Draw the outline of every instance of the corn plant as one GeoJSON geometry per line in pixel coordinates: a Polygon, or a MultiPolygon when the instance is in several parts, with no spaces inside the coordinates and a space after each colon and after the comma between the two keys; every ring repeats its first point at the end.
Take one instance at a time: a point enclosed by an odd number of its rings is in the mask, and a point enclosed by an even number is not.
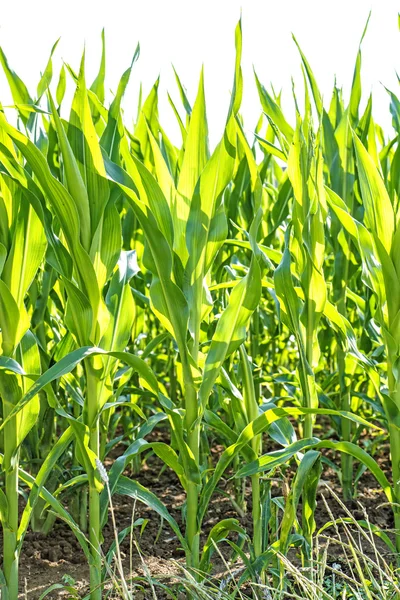
{"type": "Polygon", "coordinates": [[[260,290],[260,276],[257,258],[252,259],[249,272],[232,293],[227,307],[221,316],[206,355],[200,352],[202,322],[210,311],[210,300],[207,288],[207,278],[214,259],[225,238],[226,219],[221,201],[223,193],[233,174],[237,131],[236,116],[241,100],[242,77],[240,68],[241,48],[241,29],[239,24],[236,31],[237,54],[233,93],[224,135],[211,157],[208,152],[203,76],[201,75],[198,94],[190,118],[182,161],[176,183],[149,127],[146,147],[151,148],[156,180],[148,171],[129,151],[127,145],[121,141],[121,152],[126,170],[118,169],[115,163],[107,162],[109,177],[118,183],[128,198],[144,233],[146,245],[143,261],[152,274],[150,297],[152,309],[177,343],[182,370],[185,417],[181,422],[173,424],[181,430],[174,434],[188,447],[190,459],[187,463],[187,496],[186,539],[190,551],[189,564],[197,569],[200,563],[198,505],[200,484],[199,469],[201,420],[214,384],[224,361],[243,341],[248,321],[258,302],[260,290]]]}
{"type": "MultiPolygon", "coordinates": [[[[348,108],[344,107],[343,100],[335,87],[329,114],[324,107],[321,94],[311,67],[296,41],[302,60],[322,127],[321,138],[325,163],[329,171],[328,179],[330,187],[342,197],[352,214],[358,209],[354,194],[354,186],[355,170],[351,139],[351,128],[358,128],[359,135],[366,136],[371,123],[371,96],[363,118],[358,117],[361,98],[361,45],[367,30],[369,20],[369,16],[360,41],[356,60],[348,108]]],[[[334,290],[333,299],[340,314],[346,317],[346,292],[349,286],[349,282],[354,270],[354,263],[359,266],[352,256],[351,239],[342,229],[334,215],[331,230],[331,241],[335,254],[334,269],[332,280],[334,290]]],[[[340,408],[351,411],[351,390],[349,384],[353,362],[348,360],[340,342],[337,351],[338,374],[340,389],[340,408]]],[[[342,455],[341,476],[344,497],[348,500],[352,497],[353,475],[353,462],[350,456],[342,455]]],[[[351,423],[345,419],[341,425],[341,435],[343,440],[348,441],[352,439],[351,423]]]]}
{"type": "MultiPolygon", "coordinates": [[[[364,225],[350,215],[342,200],[332,190],[328,190],[329,204],[358,247],[363,263],[363,278],[377,297],[377,310],[374,317],[379,321],[387,355],[388,393],[383,395],[383,405],[388,419],[393,473],[394,497],[397,498],[399,493],[398,482],[398,437],[396,423],[396,396],[397,392],[396,363],[396,316],[398,312],[397,295],[393,291],[397,281],[396,274],[396,254],[397,224],[392,203],[376,164],[354,132],[353,139],[356,156],[358,175],[358,180],[364,207],[364,225]]],[[[397,507],[394,505],[395,522],[396,530],[399,526],[399,519],[397,507]]]]}
{"type": "MultiPolygon", "coordinates": [[[[39,218],[30,204],[26,196],[9,177],[2,175],[0,183],[1,187],[1,212],[2,216],[1,249],[2,254],[0,287],[1,291],[0,306],[0,318],[2,354],[5,360],[17,358],[27,372],[36,375],[40,373],[40,364],[36,340],[29,330],[33,307],[26,307],[25,300],[31,284],[41,264],[46,248],[46,238],[39,218]]],[[[4,450],[2,468],[4,479],[4,488],[1,492],[3,509],[2,510],[4,574],[11,597],[18,597],[18,567],[17,544],[18,516],[18,459],[21,445],[36,421],[41,406],[38,397],[32,408],[10,419],[4,429],[4,450]]],[[[1,371],[0,383],[3,419],[7,419],[23,393],[25,384],[22,378],[7,371],[1,371]]],[[[1,140],[6,150],[17,160],[16,152],[4,135],[1,140]]]]}
{"type": "MultiPolygon", "coordinates": [[[[241,64],[242,34],[240,21],[235,31],[236,55],[231,99],[220,143],[210,152],[203,69],[194,103],[189,99],[180,76],[175,72],[179,102],[167,95],[182,138],[176,144],[169,137],[158,111],[159,78],[144,99],[140,90],[136,122],[126,126],[122,103],[139,50],[138,46],[109,106],[106,91],[106,57],[104,32],[99,70],[92,85],[86,83],[84,54],[78,70],[65,62],[53,85],[54,44],[35,94],[31,94],[0,50],[0,59],[14,102],[0,111],[0,436],[1,464],[0,515],[4,536],[4,557],[0,588],[12,600],[18,596],[18,562],[27,528],[47,533],[58,516],[70,524],[90,565],[90,597],[99,600],[110,565],[103,563],[102,533],[116,493],[145,503],[169,525],[185,553],[187,576],[204,590],[218,545],[225,542],[244,565],[237,584],[266,582],[270,566],[277,596],[289,592],[287,555],[292,547],[300,549],[309,587],[318,583],[313,558],[319,480],[326,463],[339,474],[345,501],[353,497],[364,470],[372,472],[394,510],[396,531],[400,529],[400,470],[398,356],[398,159],[398,136],[388,140],[374,119],[371,95],[362,112],[361,39],[348,103],[336,82],[329,107],[325,107],[314,73],[297,43],[303,68],[304,111],[293,86],[294,121],[282,110],[281,97],[254,78],[262,109],[251,138],[240,114],[243,89],[241,64]],[[139,484],[142,464],[153,453],[177,476],[185,495],[180,525],[153,491],[139,484]],[[247,476],[251,490],[252,537],[235,517],[216,522],[201,544],[204,520],[216,491],[229,498],[240,518],[247,511],[247,476]],[[384,440],[386,427],[390,438],[393,484],[370,454],[384,440]],[[68,118],[65,104],[67,85],[75,88],[68,118]],[[111,450],[118,452],[107,473],[103,464],[111,450]],[[214,441],[223,447],[214,464],[211,451],[214,441]],[[23,512],[18,519],[18,489],[24,492],[23,512]],[[273,481],[282,483],[282,493],[273,497],[273,481]]],[[[389,90],[394,128],[400,132],[400,102],[389,90]]],[[[378,527],[375,531],[393,551],[393,543],[378,527]]],[[[119,577],[124,581],[123,565],[118,556],[119,577]]]]}
{"type": "MultiPolygon", "coordinates": [[[[128,340],[134,317],[134,305],[129,285],[135,266],[134,253],[121,254],[121,237],[119,217],[114,204],[105,175],[100,148],[91,115],[84,77],[84,62],[82,61],[68,134],[65,130],[51,96],[49,102],[63,162],[65,186],[55,178],[38,148],[4,120],[3,125],[31,166],[40,183],[41,189],[25,174],[19,176],[22,185],[32,185],[38,206],[44,206],[43,192],[50,202],[59,221],[68,250],[61,243],[53,247],[57,264],[67,296],[66,323],[78,346],[97,345],[111,351],[123,351],[128,340]],[[102,292],[120,258],[119,267],[110,283],[107,296],[103,299],[102,292]]],[[[95,596],[100,594],[101,557],[100,550],[101,539],[100,494],[102,485],[96,473],[95,458],[101,456],[100,423],[101,413],[110,395],[110,384],[117,363],[111,358],[89,358],[85,359],[86,391],[82,422],[70,418],[78,438],[84,433],[89,436],[88,448],[82,459],[89,478],[89,535],[92,552],[92,568],[91,583],[95,596]]],[[[48,233],[54,244],[54,234],[47,225],[48,233]]],[[[110,128],[117,124],[110,122],[110,128]]],[[[110,135],[106,127],[105,134],[110,135]]]]}

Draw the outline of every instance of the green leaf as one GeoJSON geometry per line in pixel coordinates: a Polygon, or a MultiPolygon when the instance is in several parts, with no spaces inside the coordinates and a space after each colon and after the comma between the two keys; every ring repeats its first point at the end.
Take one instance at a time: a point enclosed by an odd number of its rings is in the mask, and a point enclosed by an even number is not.
{"type": "MultiPolygon", "coordinates": [[[[235,443],[228,447],[222,454],[216,466],[213,474],[204,487],[201,495],[199,507],[199,525],[201,523],[206,511],[212,494],[219,480],[230,463],[238,452],[255,437],[267,429],[271,424],[283,417],[312,414],[339,416],[361,424],[368,428],[371,428],[371,423],[360,417],[349,412],[326,409],[321,409],[289,407],[287,408],[276,408],[267,410],[246,426],[235,443]]],[[[311,446],[317,450],[319,448],[318,444],[322,444],[321,447],[328,447],[337,448],[342,451],[353,452],[363,460],[382,486],[388,498],[393,499],[391,488],[386,477],[374,460],[364,451],[353,444],[344,442],[334,442],[324,441],[311,446]],[[323,446],[324,443],[329,446],[323,446]]],[[[290,446],[284,450],[289,451],[290,446]]]]}
{"type": "Polygon", "coordinates": [[[101,103],[104,104],[105,98],[105,80],[106,60],[105,37],[105,31],[103,27],[101,34],[101,40],[102,46],[101,59],[98,73],[95,79],[89,89],[94,92],[97,96],[101,103]]]}
{"type": "Polygon", "coordinates": [[[94,236],[109,198],[109,185],[107,180],[100,146],[95,127],[92,119],[86,86],[84,64],[85,56],[83,56],[80,69],[77,86],[72,105],[70,118],[68,126],[68,138],[73,152],[78,163],[82,178],[86,188],[89,202],[91,238],[94,236]]]}
{"type": "Polygon", "coordinates": [[[264,111],[268,117],[270,117],[273,122],[284,136],[288,142],[292,141],[294,130],[286,120],[280,107],[271,96],[260,82],[255,72],[254,74],[261,103],[264,111]]]}
{"type": "Polygon", "coordinates": [[[20,311],[25,311],[24,302],[25,296],[34,278],[43,259],[47,244],[42,225],[38,216],[23,196],[20,206],[17,219],[15,226],[11,248],[3,270],[2,278],[8,287],[16,302],[20,311]]]}
{"type": "MultiPolygon", "coordinates": [[[[40,490],[40,496],[44,499],[58,516],[68,524],[81,546],[86,558],[90,565],[91,558],[88,541],[75,522],[59,501],[44,487],[40,490]]],[[[19,468],[19,478],[27,485],[32,488],[34,486],[35,480],[30,474],[19,468]]],[[[23,537],[21,537],[21,542],[22,544],[23,537]]]]}
{"type": "Polygon", "coordinates": [[[209,158],[208,139],[208,129],[207,122],[204,89],[204,73],[202,68],[201,72],[196,101],[191,116],[185,145],[185,149],[177,187],[179,195],[181,199],[180,206],[179,217],[185,224],[189,210],[190,202],[198,180],[209,158]]]}
{"type": "Polygon", "coordinates": [[[59,79],[56,90],[56,100],[59,107],[60,107],[64,97],[66,89],[66,80],[65,69],[64,65],[62,65],[59,76],[59,79]]]}
{"type": "Polygon", "coordinates": [[[86,188],[76,160],[57,110],[54,104],[52,96],[49,91],[49,101],[53,117],[63,159],[63,163],[65,178],[68,190],[75,202],[80,221],[80,236],[82,244],[87,251],[89,250],[91,241],[90,230],[90,213],[89,200],[86,188]]]}
{"type": "Polygon", "coordinates": [[[99,291],[94,270],[90,260],[80,241],[80,230],[79,215],[74,200],[64,186],[52,175],[46,160],[40,151],[29,139],[7,123],[2,113],[0,113],[0,125],[10,136],[28,161],[46,195],[49,199],[56,215],[59,220],[71,254],[75,264],[79,278],[80,287],[90,301],[94,314],[97,315],[100,302],[99,291]]]}
{"type": "Polygon", "coordinates": [[[204,545],[200,563],[200,567],[201,571],[206,572],[210,569],[211,565],[210,562],[210,558],[215,549],[215,545],[219,542],[225,539],[228,534],[233,531],[243,535],[247,532],[240,525],[237,519],[230,518],[228,519],[223,519],[213,526],[204,545]]]}
{"type": "MultiPolygon", "coordinates": [[[[320,441],[315,438],[311,443],[305,443],[302,449],[304,451],[311,449],[318,450],[326,448],[345,453],[351,455],[365,465],[381,486],[390,503],[393,502],[393,492],[390,484],[384,473],[373,458],[364,450],[351,442],[326,440],[320,441]]],[[[269,454],[266,454],[241,469],[240,476],[249,476],[255,473],[259,473],[265,470],[270,470],[272,461],[274,457],[269,454]]],[[[285,449],[282,453],[282,458],[286,456],[289,458],[294,455],[294,451],[299,452],[299,442],[296,442],[285,449]]],[[[354,416],[350,413],[344,413],[344,411],[329,411],[350,419],[356,422],[354,416]]],[[[316,414],[321,410],[323,415],[325,409],[319,409],[316,414]]]]}
{"type": "Polygon", "coordinates": [[[246,337],[246,330],[251,316],[259,303],[261,291],[261,278],[260,269],[257,261],[253,256],[248,273],[232,290],[228,305],[222,314],[219,320],[208,351],[201,385],[199,391],[199,400],[204,411],[211,391],[226,358],[236,350],[242,344],[246,337]]]}
{"type": "Polygon", "coordinates": [[[112,161],[118,164],[119,160],[119,148],[120,140],[124,137],[125,133],[121,115],[121,103],[130,79],[131,72],[134,62],[139,58],[140,50],[140,46],[138,45],[134,54],[130,67],[126,70],[122,76],[118,86],[117,92],[108,112],[108,119],[107,124],[100,141],[101,146],[106,152],[112,161]]]}
{"type": "Polygon", "coordinates": [[[118,482],[116,489],[116,493],[128,496],[134,499],[138,499],[160,515],[170,526],[178,538],[179,541],[186,553],[189,553],[189,549],[176,521],[170,514],[162,502],[158,499],[156,495],[146,488],[137,482],[126,477],[121,477],[118,482]]]}
{"type": "MultiPolygon", "coordinates": [[[[86,346],[73,351],[68,354],[42,374],[35,382],[27,392],[15,406],[6,419],[4,419],[0,425],[0,431],[8,421],[20,412],[36,395],[43,388],[53,381],[69,373],[80,363],[86,358],[97,355],[110,356],[123,361],[137,371],[152,392],[158,395],[158,385],[157,380],[153,372],[150,368],[143,360],[132,354],[121,352],[108,352],[99,348],[86,346]]],[[[16,367],[14,362],[9,361],[5,361],[3,368],[10,370],[18,369],[19,373],[22,367],[16,367]]],[[[0,361],[0,368],[2,365],[2,361],[0,361]]]]}
{"type": "MultiPolygon", "coordinates": [[[[308,481],[315,467],[316,462],[319,462],[320,454],[317,450],[308,450],[303,456],[298,467],[295,478],[290,490],[289,495],[286,501],[284,513],[281,523],[281,533],[280,537],[281,551],[286,554],[290,534],[294,523],[297,519],[296,514],[301,495],[305,492],[309,492],[308,481]]],[[[311,508],[311,515],[308,513],[308,518],[313,520],[313,516],[315,509],[314,503],[307,502],[307,495],[303,500],[303,511],[311,508]]]]}
{"type": "Polygon", "coordinates": [[[150,295],[153,309],[164,326],[176,340],[182,352],[186,346],[188,311],[186,300],[182,292],[172,279],[172,254],[171,250],[172,230],[168,206],[157,184],[145,167],[136,161],[130,163],[131,170],[134,174],[135,182],[130,178],[127,172],[105,158],[107,173],[111,180],[118,184],[125,194],[128,201],[138,219],[145,234],[148,251],[144,258],[144,265],[153,273],[150,295]],[[162,200],[155,208],[157,212],[153,214],[153,203],[156,199],[162,200]],[[162,222],[162,215],[165,211],[167,215],[167,221],[162,222]],[[139,191],[135,184],[142,187],[139,191]],[[140,193],[140,199],[136,193],[140,193]]]}
{"type": "Polygon", "coordinates": [[[373,160],[357,136],[353,134],[358,173],[362,197],[365,210],[364,220],[366,226],[383,245],[389,255],[390,253],[394,231],[394,217],[392,205],[384,183],[377,169],[373,160]]]}
{"type": "MultiPolygon", "coordinates": [[[[15,105],[16,104],[32,104],[34,103],[28,92],[27,88],[23,82],[11,68],[8,63],[7,59],[2,49],[0,47],[0,62],[2,66],[8,82],[15,105]]],[[[30,117],[30,112],[25,110],[21,110],[20,113],[21,119],[26,126],[30,117]]]]}
{"type": "Polygon", "coordinates": [[[39,100],[49,87],[52,79],[53,71],[52,58],[55,51],[59,42],[60,38],[55,42],[52,48],[50,54],[46,67],[42,75],[37,88],[37,96],[39,100]]]}

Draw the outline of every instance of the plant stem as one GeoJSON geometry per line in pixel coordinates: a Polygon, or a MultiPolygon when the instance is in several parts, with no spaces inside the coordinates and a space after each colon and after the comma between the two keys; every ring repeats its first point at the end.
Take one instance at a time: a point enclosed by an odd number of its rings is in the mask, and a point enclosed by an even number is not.
{"type": "MultiPolygon", "coordinates": [[[[400,554],[400,510],[399,506],[400,496],[400,436],[397,422],[393,419],[389,419],[389,433],[393,483],[394,501],[393,511],[394,515],[394,521],[396,533],[395,538],[396,547],[398,554],[398,562],[400,554]]],[[[400,383],[397,382],[393,372],[392,361],[388,356],[388,378],[389,394],[394,404],[398,407],[400,400],[400,383]]]]}
{"type": "MultiPolygon", "coordinates": [[[[351,411],[351,401],[350,390],[345,381],[346,373],[345,354],[342,349],[338,347],[337,355],[340,389],[340,409],[346,411],[351,411]]],[[[342,482],[343,499],[348,502],[353,496],[353,458],[350,454],[342,453],[341,458],[342,482]]],[[[339,298],[337,304],[338,310],[342,315],[346,316],[346,288],[349,276],[349,262],[342,249],[343,248],[339,248],[341,272],[340,277],[340,289],[339,298]]],[[[349,133],[349,127],[347,123],[346,127],[345,160],[345,169],[342,184],[342,197],[352,214],[354,205],[352,194],[348,193],[347,176],[350,166],[350,157],[347,150],[348,146],[347,140],[349,133]]],[[[342,436],[342,441],[351,441],[352,425],[350,420],[344,418],[341,420],[342,436]]],[[[346,232],[344,233],[347,244],[350,244],[350,235],[346,232]]]]}
{"type": "MultiPolygon", "coordinates": [[[[19,461],[16,455],[18,446],[17,433],[17,420],[13,417],[4,427],[4,449],[3,470],[5,474],[5,494],[7,499],[8,509],[8,522],[3,524],[3,567],[9,600],[18,600],[18,566],[17,543],[18,519],[18,467],[19,461]]],[[[4,420],[10,414],[18,397],[19,388],[16,377],[13,375],[0,374],[0,391],[3,402],[3,414],[4,420]]]]}
{"type": "MultiPolygon", "coordinates": [[[[353,495],[353,458],[350,454],[342,453],[341,458],[342,484],[343,497],[344,501],[348,501],[352,499],[353,495]]],[[[346,375],[345,368],[345,354],[340,347],[338,350],[338,367],[340,382],[340,406],[341,410],[351,412],[351,403],[350,388],[346,385],[345,380],[346,375]]],[[[352,427],[351,420],[344,418],[341,421],[342,440],[347,442],[351,441],[352,427]]]]}
{"type": "Polygon", "coordinates": [[[262,554],[262,516],[261,512],[260,489],[260,478],[259,474],[251,476],[252,494],[252,506],[253,528],[253,539],[254,551],[256,558],[262,554]]]}
{"type": "MultiPolygon", "coordinates": [[[[244,484],[246,480],[238,478],[234,480],[234,500],[241,512],[244,514],[245,510],[245,495],[244,491],[245,489],[244,484]]],[[[233,465],[234,473],[238,471],[240,467],[239,455],[237,454],[234,458],[233,465]]]]}
{"type": "MultiPolygon", "coordinates": [[[[253,376],[248,357],[246,353],[243,345],[239,348],[241,360],[244,386],[244,398],[248,422],[252,422],[258,417],[259,409],[255,391],[253,376]]],[[[260,489],[260,475],[256,474],[251,477],[252,491],[252,507],[253,529],[253,542],[254,552],[256,557],[260,556],[263,550],[262,545],[263,534],[262,531],[262,513],[260,489]]],[[[251,443],[252,449],[258,458],[261,453],[261,435],[257,435],[252,438],[251,443]]]]}
{"type": "MultiPolygon", "coordinates": [[[[312,304],[308,297],[307,304],[308,317],[306,329],[305,348],[306,355],[302,362],[302,367],[305,386],[303,391],[306,401],[307,408],[318,408],[318,396],[315,387],[315,378],[312,370],[313,366],[313,362],[315,325],[312,304]]],[[[304,485],[302,494],[303,498],[302,523],[303,536],[308,529],[307,521],[305,513],[306,501],[310,490],[308,478],[304,485]]],[[[306,569],[306,577],[310,576],[312,571],[310,558],[312,555],[312,535],[308,541],[310,548],[309,552],[302,550],[302,557],[303,564],[306,569]]],[[[311,438],[313,435],[315,416],[309,413],[305,418],[304,438],[311,438]]]]}
{"type": "MultiPolygon", "coordinates": [[[[256,474],[251,477],[252,493],[252,507],[253,529],[253,538],[254,552],[256,557],[260,556],[263,551],[263,546],[262,539],[263,541],[262,518],[262,510],[260,488],[260,474],[256,474]]],[[[261,436],[259,435],[253,438],[251,445],[257,457],[261,456],[261,436]]],[[[258,415],[258,410],[256,414],[253,415],[253,421],[258,415]]]]}
{"type": "Polygon", "coordinates": [[[81,530],[86,533],[88,530],[88,518],[87,514],[88,504],[88,489],[86,485],[78,492],[76,496],[80,504],[78,513],[79,517],[79,521],[81,530]]]}
{"type": "MultiPolygon", "coordinates": [[[[197,394],[195,389],[189,364],[185,361],[183,365],[183,372],[185,391],[186,421],[186,427],[188,444],[197,465],[199,465],[200,447],[200,427],[197,421],[198,417],[198,413],[197,394]]],[[[198,508],[198,498],[199,492],[197,483],[190,481],[188,482],[187,499],[186,537],[190,550],[190,565],[196,570],[199,566],[200,555],[199,546],[200,540],[199,535],[197,518],[198,508]]]]}
{"type": "MultiPolygon", "coordinates": [[[[339,376],[340,394],[340,409],[344,411],[351,411],[351,399],[350,388],[346,384],[346,361],[345,363],[346,354],[338,344],[337,355],[337,363],[339,376]]],[[[341,453],[341,472],[343,497],[344,501],[349,501],[353,496],[353,457],[349,454],[341,453]]],[[[346,316],[346,288],[349,270],[349,261],[344,256],[341,256],[340,264],[341,266],[341,276],[339,296],[337,302],[337,307],[340,314],[346,316]]],[[[347,442],[351,441],[352,429],[352,425],[349,419],[341,418],[341,434],[342,440],[347,442]]],[[[343,190],[344,198],[346,198],[346,185],[344,184],[343,190]]],[[[343,252],[340,248],[339,253],[343,255],[343,252]]]]}
{"type": "Polygon", "coordinates": [[[397,552],[400,553],[400,508],[397,506],[400,498],[400,437],[397,425],[391,423],[389,426],[390,443],[390,447],[392,467],[393,485],[395,500],[395,505],[393,508],[396,534],[395,539],[397,552]]]}
{"type": "MultiPolygon", "coordinates": [[[[306,408],[317,408],[314,406],[315,400],[315,383],[313,374],[309,372],[309,368],[307,364],[307,358],[301,350],[300,352],[300,357],[299,376],[301,388],[303,393],[304,401],[303,406],[306,408]]],[[[312,437],[314,425],[314,414],[306,414],[304,421],[303,437],[307,438],[312,437]]]]}
{"type": "MultiPolygon", "coordinates": [[[[100,501],[100,494],[94,485],[89,484],[89,537],[91,548],[90,580],[91,600],[101,600],[102,595],[101,590],[101,524],[100,501]]],[[[91,363],[89,360],[86,364],[87,402],[87,416],[90,433],[89,448],[99,457],[100,445],[100,432],[98,412],[99,402],[98,394],[99,390],[100,382],[99,378],[91,363]]]]}
{"type": "MultiPolygon", "coordinates": [[[[318,397],[315,390],[315,382],[313,370],[314,338],[316,331],[315,317],[313,307],[313,303],[309,300],[313,293],[309,288],[307,293],[306,308],[307,320],[304,333],[304,339],[305,357],[300,350],[301,364],[303,372],[305,387],[303,391],[307,408],[318,408],[318,397]]],[[[305,423],[304,434],[306,438],[312,437],[313,433],[315,419],[315,415],[307,414],[305,417],[305,423]]],[[[308,277],[308,286],[311,286],[311,274],[308,277]]],[[[307,271],[312,267],[307,264],[307,271]]]]}

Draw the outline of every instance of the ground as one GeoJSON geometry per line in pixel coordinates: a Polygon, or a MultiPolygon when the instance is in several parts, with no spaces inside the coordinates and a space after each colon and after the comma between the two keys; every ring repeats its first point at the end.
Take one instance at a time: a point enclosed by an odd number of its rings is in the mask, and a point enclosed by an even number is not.
{"type": "MultiPolygon", "coordinates": [[[[20,564],[21,596],[34,600],[53,584],[61,583],[63,576],[70,576],[82,596],[88,591],[87,587],[89,572],[84,555],[75,537],[67,525],[57,521],[54,528],[47,536],[31,532],[26,535],[20,564]]],[[[160,517],[144,505],[122,496],[114,496],[114,509],[117,527],[119,532],[131,524],[132,519],[144,518],[149,520],[142,534],[137,527],[135,537],[137,547],[127,535],[121,547],[125,570],[139,578],[145,576],[146,569],[153,576],[167,582],[180,573],[179,564],[184,564],[184,554],[168,524],[160,524],[160,517]]],[[[163,468],[158,457],[150,456],[143,465],[137,479],[141,484],[150,489],[162,500],[178,523],[182,522],[182,506],[184,502],[184,495],[175,474],[163,468]]],[[[364,519],[366,512],[371,522],[386,530],[393,527],[392,509],[386,502],[386,498],[373,477],[366,471],[359,481],[357,499],[346,504],[355,519],[364,519]]],[[[335,517],[346,516],[345,511],[332,496],[331,490],[340,497],[341,489],[335,472],[329,466],[324,470],[319,488],[316,516],[317,528],[322,526],[332,518],[323,501],[322,494],[326,498],[329,509],[335,517]]],[[[204,523],[204,537],[220,518],[237,517],[242,525],[251,533],[251,496],[249,487],[246,492],[248,508],[246,515],[239,516],[228,498],[219,493],[215,493],[204,523]]],[[[329,547],[329,562],[341,562],[342,548],[332,542],[329,547]]],[[[383,445],[377,460],[384,469],[389,469],[387,446],[383,445]]],[[[104,530],[105,546],[106,551],[114,539],[111,520],[104,530]]],[[[390,560],[389,548],[378,539],[376,545],[380,555],[390,560]]],[[[279,481],[274,481],[273,495],[282,495],[282,487],[279,481]]],[[[225,570],[222,562],[216,555],[215,568],[217,572],[225,570]]],[[[229,491],[231,484],[228,477],[222,481],[221,488],[229,491]]],[[[55,589],[48,597],[56,598],[66,594],[55,589]]],[[[220,446],[212,450],[216,458],[221,451],[220,446]]],[[[123,451],[122,447],[115,449],[114,457],[123,451]]],[[[329,532],[335,539],[335,531],[332,527],[329,532]]],[[[157,595],[161,598],[165,597],[161,590],[157,595]]],[[[372,548],[366,547],[365,551],[373,553],[372,548]]]]}

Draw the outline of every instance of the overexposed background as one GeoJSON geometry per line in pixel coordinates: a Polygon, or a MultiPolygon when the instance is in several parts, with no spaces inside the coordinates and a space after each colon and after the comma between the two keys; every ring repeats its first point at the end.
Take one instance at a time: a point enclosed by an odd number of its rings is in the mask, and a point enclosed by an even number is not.
{"type": "MultiPolygon", "coordinates": [[[[62,36],[53,61],[56,74],[63,60],[78,69],[81,54],[85,43],[88,85],[92,83],[98,69],[101,45],[100,32],[105,26],[107,53],[107,89],[115,90],[122,73],[129,65],[136,46],[140,41],[141,55],[134,67],[124,106],[126,117],[131,120],[136,113],[139,83],[143,84],[145,97],[160,73],[160,110],[162,123],[175,141],[179,136],[174,116],[166,98],[167,89],[180,107],[179,99],[171,64],[175,66],[187,90],[189,99],[193,103],[197,88],[200,67],[204,63],[208,115],[211,146],[216,143],[222,132],[228,106],[234,66],[234,29],[242,11],[244,93],[242,112],[248,133],[253,130],[261,111],[253,75],[253,65],[264,86],[273,85],[276,92],[283,88],[283,104],[285,112],[292,111],[291,76],[295,79],[297,91],[301,94],[302,84],[299,55],[291,36],[293,31],[313,69],[326,103],[329,103],[335,74],[347,97],[350,88],[359,41],[370,9],[372,14],[367,34],[362,44],[363,106],[373,90],[375,119],[386,128],[390,128],[389,98],[382,83],[397,93],[396,69],[400,71],[400,33],[398,29],[398,2],[390,0],[201,0],[38,0],[2,0],[0,10],[0,43],[12,67],[27,85],[32,97],[55,40],[62,36]]],[[[0,72],[0,101],[5,105],[11,101],[5,76],[0,72]]],[[[74,86],[68,75],[70,94],[74,86]]]]}

